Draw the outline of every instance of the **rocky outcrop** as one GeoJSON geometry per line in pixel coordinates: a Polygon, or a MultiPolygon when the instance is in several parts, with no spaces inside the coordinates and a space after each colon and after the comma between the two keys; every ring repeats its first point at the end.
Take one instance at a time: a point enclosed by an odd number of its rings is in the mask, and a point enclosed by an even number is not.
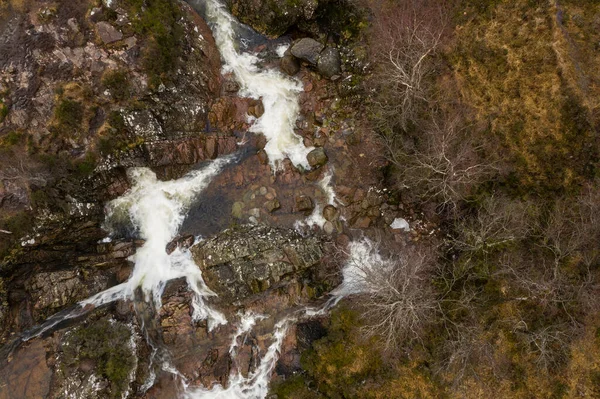
{"type": "Polygon", "coordinates": [[[74,328],[64,334],[57,334],[58,342],[52,350],[56,353],[52,366],[54,373],[52,391],[56,395],[77,393],[79,398],[106,398],[129,397],[146,375],[147,371],[144,367],[138,367],[145,344],[135,325],[116,320],[110,316],[96,317],[84,324],[74,328]]]}
{"type": "Polygon", "coordinates": [[[282,70],[290,75],[294,75],[298,72],[294,67],[294,57],[296,63],[302,61],[313,67],[316,67],[317,71],[323,76],[330,79],[339,75],[342,71],[342,64],[340,54],[336,48],[330,47],[326,47],[316,40],[309,38],[302,38],[293,44],[293,45],[280,61],[280,66],[282,70]]]}
{"type": "Polygon", "coordinates": [[[279,229],[263,226],[246,225],[227,230],[221,234],[192,248],[192,252],[196,262],[202,270],[204,279],[209,287],[213,290],[225,301],[237,301],[266,290],[288,276],[301,274],[319,263],[323,255],[319,239],[314,237],[305,238],[292,230],[279,229]]]}
{"type": "Polygon", "coordinates": [[[257,31],[272,37],[280,36],[293,26],[304,21],[310,21],[315,17],[317,8],[322,4],[327,2],[327,0],[298,0],[294,1],[286,0],[228,0],[228,4],[231,11],[234,16],[244,23],[251,26],[257,31]]]}
{"type": "Polygon", "coordinates": [[[148,376],[149,366],[147,359],[150,352],[145,343],[135,322],[119,320],[103,311],[97,311],[79,325],[55,332],[48,338],[36,338],[17,348],[11,355],[11,360],[0,359],[0,399],[33,398],[58,398],[63,397],[86,398],[118,398],[133,397],[148,376]]]}
{"type": "Polygon", "coordinates": [[[89,297],[92,293],[96,293],[108,288],[108,276],[95,274],[92,278],[87,278],[78,270],[74,269],[51,272],[41,272],[36,274],[29,280],[26,288],[33,304],[33,316],[35,320],[41,321],[62,308],[75,302],[89,297]]]}
{"type": "MultiPolygon", "coordinates": [[[[202,18],[188,4],[176,2],[168,6],[181,16],[176,22],[179,34],[170,38],[174,42],[171,48],[156,48],[156,41],[137,27],[142,22],[150,24],[163,23],[136,11],[131,2],[116,0],[100,5],[90,0],[53,4],[41,1],[28,2],[28,13],[3,10],[0,19],[0,145],[8,148],[8,154],[0,159],[0,169],[9,170],[18,161],[25,172],[21,178],[0,179],[0,218],[4,210],[15,212],[31,206],[29,198],[32,191],[55,184],[54,176],[48,173],[58,157],[74,164],[84,163],[85,170],[94,169],[93,159],[103,158],[99,163],[102,171],[131,166],[191,165],[235,149],[232,141],[225,145],[222,138],[232,134],[215,132],[213,140],[206,138],[208,113],[212,102],[220,93],[220,58],[210,30],[202,18]]],[[[98,177],[104,181],[118,178],[118,174],[98,177]]],[[[71,191],[60,195],[78,197],[78,193],[71,191]]]]}

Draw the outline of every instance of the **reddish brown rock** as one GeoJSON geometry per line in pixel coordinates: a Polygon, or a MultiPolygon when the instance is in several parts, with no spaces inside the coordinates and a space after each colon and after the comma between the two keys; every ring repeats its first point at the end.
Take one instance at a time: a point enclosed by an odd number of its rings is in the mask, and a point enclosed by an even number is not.
{"type": "MultiPolygon", "coordinates": [[[[46,352],[43,341],[38,339],[26,344],[20,348],[14,353],[10,362],[5,364],[0,363],[0,399],[32,399],[45,398],[49,396],[49,392],[52,373],[46,362],[46,352]]],[[[4,362],[8,359],[1,359],[0,362],[4,362]]]]}

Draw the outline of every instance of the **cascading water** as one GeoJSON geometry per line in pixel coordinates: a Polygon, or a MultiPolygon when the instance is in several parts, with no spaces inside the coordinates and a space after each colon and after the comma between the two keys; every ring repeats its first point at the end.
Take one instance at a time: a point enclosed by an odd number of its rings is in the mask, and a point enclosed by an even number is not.
{"type": "Polygon", "coordinates": [[[261,99],[264,107],[264,114],[252,124],[250,131],[263,134],[267,140],[265,150],[269,158],[271,166],[275,171],[285,158],[289,158],[295,166],[301,166],[306,169],[310,169],[306,156],[312,149],[304,146],[302,138],[293,131],[300,111],[298,97],[303,90],[301,82],[292,79],[274,70],[261,70],[257,65],[259,58],[249,53],[240,53],[236,48],[235,29],[239,24],[228,12],[223,4],[217,0],[194,0],[189,2],[198,8],[203,5],[206,20],[211,27],[216,42],[224,62],[223,72],[228,73],[233,73],[240,86],[240,95],[256,99],[261,99]]]}
{"type": "Polygon", "coordinates": [[[24,334],[21,340],[26,341],[42,334],[63,321],[81,316],[91,309],[122,299],[134,300],[136,290],[141,289],[146,301],[151,301],[158,309],[161,304],[161,296],[166,283],[173,279],[185,277],[191,290],[195,293],[194,300],[194,320],[207,319],[210,328],[226,322],[225,318],[219,313],[204,305],[204,297],[215,295],[205,286],[200,270],[194,262],[189,251],[177,249],[170,254],[166,253],[166,246],[176,236],[188,209],[199,194],[207,187],[210,182],[233,158],[229,156],[213,161],[205,167],[190,173],[180,179],[164,182],[157,179],[155,174],[149,168],[133,168],[128,171],[129,177],[134,184],[132,188],[122,196],[108,203],[106,207],[107,220],[106,227],[111,232],[112,226],[124,223],[130,224],[136,230],[139,237],[146,241],[132,258],[134,267],[131,277],[126,282],[108,289],[80,302],[75,309],[52,316],[43,324],[24,334]]]}
{"type": "Polygon", "coordinates": [[[213,177],[217,175],[227,163],[231,162],[231,156],[214,161],[205,168],[191,173],[180,179],[166,182],[157,180],[156,175],[148,168],[133,168],[128,171],[129,178],[135,183],[132,189],[122,196],[110,202],[106,207],[108,230],[116,223],[130,222],[135,228],[138,234],[145,242],[133,257],[135,265],[132,275],[127,282],[89,299],[90,303],[99,304],[113,300],[116,292],[127,298],[133,298],[134,290],[141,288],[147,302],[151,299],[156,306],[160,306],[162,293],[166,282],[181,277],[185,277],[191,290],[196,294],[194,299],[195,319],[208,319],[211,327],[225,322],[224,316],[202,305],[203,297],[214,295],[204,284],[200,271],[193,261],[189,251],[178,249],[169,254],[165,251],[166,246],[176,235],[192,202],[208,185],[213,177]]]}
{"type": "MultiPolygon", "coordinates": [[[[206,304],[205,298],[214,294],[205,284],[200,270],[187,249],[177,249],[170,254],[166,252],[167,244],[176,237],[190,207],[197,197],[233,158],[229,156],[213,161],[203,168],[192,172],[180,179],[165,182],[159,181],[154,173],[146,168],[132,168],[127,172],[134,186],[122,196],[108,203],[106,207],[106,228],[113,232],[117,226],[127,225],[133,227],[137,236],[146,242],[131,259],[134,263],[134,269],[128,281],[84,300],[73,310],[57,314],[24,335],[21,340],[25,341],[42,334],[64,320],[81,316],[91,309],[121,299],[143,301],[158,310],[161,305],[161,297],[167,281],[184,277],[194,295],[193,306],[195,320],[207,320],[209,329],[228,322],[223,315],[206,304]]],[[[294,165],[310,169],[305,155],[313,148],[305,148],[301,137],[293,131],[299,112],[298,97],[302,89],[301,83],[272,70],[260,70],[257,65],[258,57],[248,53],[241,53],[236,49],[235,28],[239,25],[218,0],[189,0],[198,8],[202,5],[207,21],[211,26],[224,62],[224,71],[233,73],[241,88],[240,95],[262,100],[265,112],[261,117],[255,120],[250,130],[264,135],[267,140],[266,149],[273,171],[280,167],[283,160],[288,157],[294,165]]],[[[168,363],[162,367],[179,378],[184,388],[183,395],[189,399],[258,399],[267,397],[270,377],[275,367],[282,344],[290,325],[304,318],[325,313],[343,297],[359,292],[354,275],[353,258],[377,256],[373,246],[364,240],[350,245],[350,260],[344,271],[344,283],[332,293],[332,298],[319,308],[306,308],[280,320],[275,325],[272,342],[262,357],[259,366],[245,377],[235,366],[238,347],[257,322],[267,316],[255,314],[240,315],[239,323],[230,347],[230,354],[234,363],[227,387],[216,385],[210,389],[189,386],[183,376],[168,363]]],[[[336,203],[335,193],[330,185],[332,176],[330,171],[319,183],[326,195],[328,204],[336,203]]],[[[303,225],[317,224],[322,227],[324,222],[319,209],[303,225]]],[[[144,387],[149,388],[153,383],[152,377],[144,387]]]]}

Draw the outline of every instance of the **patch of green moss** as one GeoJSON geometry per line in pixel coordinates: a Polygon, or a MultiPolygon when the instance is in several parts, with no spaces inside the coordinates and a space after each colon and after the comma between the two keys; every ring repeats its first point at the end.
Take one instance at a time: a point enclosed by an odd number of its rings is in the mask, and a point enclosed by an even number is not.
{"type": "Polygon", "coordinates": [[[34,215],[29,211],[21,211],[12,215],[6,216],[0,219],[0,229],[9,231],[13,234],[0,233],[0,259],[5,260],[4,258],[10,254],[11,250],[19,244],[18,240],[31,231],[34,225],[34,215]]]}
{"type": "Polygon", "coordinates": [[[180,24],[181,11],[176,2],[165,0],[127,0],[125,3],[130,10],[130,14],[133,18],[132,22],[135,32],[141,36],[147,38],[143,59],[144,68],[148,74],[151,86],[158,86],[162,79],[166,79],[175,68],[180,54],[180,41],[183,36],[183,29],[180,24]]]}
{"type": "Polygon", "coordinates": [[[15,131],[11,131],[0,140],[0,147],[6,148],[14,146],[20,142],[23,136],[22,133],[15,131]]]}
{"type": "Polygon", "coordinates": [[[364,379],[382,372],[382,364],[379,354],[370,343],[357,341],[356,329],[359,324],[357,313],[345,308],[338,308],[331,314],[331,324],[325,337],[314,342],[311,349],[302,354],[301,363],[309,376],[315,381],[318,391],[328,397],[338,397],[341,386],[350,396],[357,395],[360,390],[364,379]]]}
{"type": "Polygon", "coordinates": [[[65,366],[76,367],[81,360],[90,359],[96,364],[95,371],[109,381],[110,387],[109,398],[120,398],[123,391],[127,389],[129,382],[129,374],[135,366],[134,354],[131,353],[131,349],[128,345],[131,338],[131,332],[128,327],[120,323],[105,318],[94,322],[84,327],[77,328],[69,338],[68,345],[63,346],[65,366]]]}
{"type": "Polygon", "coordinates": [[[338,42],[345,45],[358,40],[369,25],[367,12],[365,8],[357,6],[356,2],[345,0],[338,0],[326,2],[317,10],[318,15],[316,20],[322,30],[336,38],[338,42]]]}
{"type": "Polygon", "coordinates": [[[119,111],[114,111],[109,114],[107,121],[110,127],[104,136],[99,139],[98,146],[98,151],[104,156],[117,153],[121,151],[125,151],[133,149],[145,143],[144,138],[137,136],[132,138],[129,133],[122,115],[119,111]]]}
{"type": "Polygon", "coordinates": [[[83,117],[84,109],[82,104],[74,100],[63,98],[56,107],[55,112],[55,116],[59,129],[69,129],[76,130],[80,129],[83,117]]]}
{"type": "Polygon", "coordinates": [[[307,379],[302,375],[295,375],[288,379],[277,383],[274,383],[271,389],[271,392],[276,395],[278,399],[314,399],[323,398],[323,395],[309,388],[307,379]]]}
{"type": "Polygon", "coordinates": [[[9,112],[9,109],[4,103],[0,101],[0,123],[3,123],[7,116],[9,112]]]}
{"type": "Polygon", "coordinates": [[[128,76],[126,72],[122,70],[113,70],[115,71],[110,71],[105,74],[102,79],[102,84],[105,89],[109,90],[114,99],[118,101],[122,101],[127,99],[130,95],[130,86],[128,76]]]}

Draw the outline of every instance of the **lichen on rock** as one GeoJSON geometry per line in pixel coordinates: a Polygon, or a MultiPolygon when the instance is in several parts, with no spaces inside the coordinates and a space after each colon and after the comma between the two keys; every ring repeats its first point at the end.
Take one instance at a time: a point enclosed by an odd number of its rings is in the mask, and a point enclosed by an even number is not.
{"type": "Polygon", "coordinates": [[[240,300],[260,292],[264,291],[286,277],[293,275],[299,275],[318,264],[323,256],[323,252],[319,238],[315,237],[303,237],[293,230],[281,229],[264,226],[244,225],[229,229],[211,239],[201,243],[191,249],[195,260],[203,272],[203,276],[208,286],[226,301],[240,300]]]}

